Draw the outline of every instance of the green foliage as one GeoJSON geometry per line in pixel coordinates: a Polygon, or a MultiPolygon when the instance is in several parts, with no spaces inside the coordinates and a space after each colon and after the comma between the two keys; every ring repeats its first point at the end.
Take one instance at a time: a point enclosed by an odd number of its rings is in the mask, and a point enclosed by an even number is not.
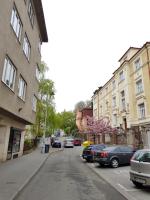
{"type": "Polygon", "coordinates": [[[30,139],[26,139],[24,142],[24,151],[29,150],[33,148],[34,148],[34,144],[32,140],[30,139]]]}
{"type": "Polygon", "coordinates": [[[65,131],[65,133],[70,134],[76,134],[77,130],[76,123],[76,117],[74,112],[69,111],[65,111],[61,113],[56,113],[55,109],[54,100],[55,92],[54,83],[52,80],[48,79],[45,78],[45,74],[48,69],[46,64],[43,61],[40,66],[39,66],[41,74],[39,84],[39,93],[40,95],[37,103],[36,116],[36,120],[35,124],[30,127],[30,130],[34,136],[42,136],[43,134],[47,135],[51,135],[52,134],[57,130],[61,129],[65,131]]]}
{"type": "Polygon", "coordinates": [[[75,133],[76,131],[77,133],[76,121],[76,117],[74,112],[68,111],[62,111],[64,112],[60,113],[57,114],[55,120],[56,118],[57,123],[56,123],[58,127],[59,128],[63,130],[64,130],[65,133],[69,135],[69,134],[71,135],[75,133]]]}
{"type": "Polygon", "coordinates": [[[54,101],[53,103],[55,92],[54,83],[52,80],[48,79],[45,78],[45,74],[48,69],[47,65],[46,65],[43,61],[39,67],[40,71],[39,90],[39,98],[37,102],[36,115],[36,121],[34,125],[32,125],[30,129],[33,135],[37,136],[41,136],[44,134],[49,135],[54,127],[54,112],[55,114],[54,101]]]}

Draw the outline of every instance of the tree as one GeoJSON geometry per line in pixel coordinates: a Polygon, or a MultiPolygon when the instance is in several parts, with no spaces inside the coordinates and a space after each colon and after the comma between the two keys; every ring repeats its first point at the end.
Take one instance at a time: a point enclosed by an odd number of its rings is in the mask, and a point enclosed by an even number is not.
{"type": "MultiPolygon", "coordinates": [[[[109,135],[116,133],[117,131],[117,129],[112,127],[110,123],[110,121],[108,117],[102,117],[101,119],[97,120],[96,121],[93,117],[87,116],[87,122],[86,131],[85,129],[84,134],[92,134],[94,136],[94,140],[95,140],[95,136],[100,135],[111,134],[109,135]]],[[[95,144],[95,141],[94,142],[95,144]]]]}
{"type": "Polygon", "coordinates": [[[70,111],[64,111],[62,112],[57,114],[56,117],[56,119],[57,123],[56,121],[57,127],[58,125],[60,129],[64,130],[65,133],[69,135],[75,135],[77,131],[76,122],[76,117],[74,112],[70,111]]]}
{"type": "Polygon", "coordinates": [[[84,108],[91,108],[92,106],[92,102],[89,100],[85,100],[87,101],[81,101],[77,103],[76,103],[74,111],[75,112],[82,110],[84,108]]]}
{"type": "Polygon", "coordinates": [[[39,92],[39,98],[37,102],[36,117],[36,121],[34,125],[32,126],[31,127],[31,133],[37,136],[41,136],[45,133],[46,134],[50,134],[53,129],[54,125],[54,121],[53,119],[55,114],[54,101],[53,103],[55,92],[54,83],[52,80],[48,79],[45,78],[45,74],[48,69],[47,65],[46,65],[43,61],[39,67],[40,69],[39,92]]]}

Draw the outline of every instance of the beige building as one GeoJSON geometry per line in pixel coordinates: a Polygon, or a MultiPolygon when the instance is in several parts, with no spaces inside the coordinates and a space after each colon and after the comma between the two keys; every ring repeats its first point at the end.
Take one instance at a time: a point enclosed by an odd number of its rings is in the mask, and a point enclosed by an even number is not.
{"type": "Polygon", "coordinates": [[[130,47],[125,53],[119,60],[120,64],[119,68],[114,72],[112,78],[102,87],[94,92],[93,101],[93,113],[94,117],[98,119],[105,116],[109,117],[112,127],[116,127],[118,131],[112,141],[113,143],[117,143],[133,145],[137,147],[150,147],[150,84],[150,60],[149,62],[150,54],[150,43],[148,42],[140,48],[130,47]]]}
{"type": "Polygon", "coordinates": [[[0,4],[0,74],[0,145],[0,160],[3,161],[7,159],[15,158],[21,155],[23,151],[24,135],[25,126],[34,123],[35,118],[36,106],[38,87],[39,69],[38,65],[40,64],[41,58],[41,54],[40,49],[42,42],[47,42],[48,40],[43,10],[41,0],[9,0],[11,1],[2,0],[0,4]]]}

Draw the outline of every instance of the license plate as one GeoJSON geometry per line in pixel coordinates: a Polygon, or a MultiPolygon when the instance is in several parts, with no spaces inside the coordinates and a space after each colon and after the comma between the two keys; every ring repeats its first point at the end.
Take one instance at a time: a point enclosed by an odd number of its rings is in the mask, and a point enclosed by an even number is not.
{"type": "Polygon", "coordinates": [[[136,181],[140,183],[145,184],[147,182],[143,179],[139,178],[135,178],[135,182],[136,181]]]}
{"type": "Polygon", "coordinates": [[[87,158],[86,154],[85,156],[84,154],[84,158],[87,158]]]}

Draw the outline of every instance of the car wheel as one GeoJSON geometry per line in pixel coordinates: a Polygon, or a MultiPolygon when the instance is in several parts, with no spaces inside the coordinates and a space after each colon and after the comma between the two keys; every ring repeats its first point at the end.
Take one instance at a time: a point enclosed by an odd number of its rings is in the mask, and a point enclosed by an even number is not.
{"type": "Polygon", "coordinates": [[[119,166],[119,162],[118,159],[115,158],[111,160],[111,167],[113,168],[117,168],[119,166]]]}
{"type": "Polygon", "coordinates": [[[143,184],[132,180],[133,184],[138,188],[140,188],[144,185],[143,184]]]}
{"type": "Polygon", "coordinates": [[[101,167],[104,167],[104,164],[99,163],[100,168],[101,167]]]}

